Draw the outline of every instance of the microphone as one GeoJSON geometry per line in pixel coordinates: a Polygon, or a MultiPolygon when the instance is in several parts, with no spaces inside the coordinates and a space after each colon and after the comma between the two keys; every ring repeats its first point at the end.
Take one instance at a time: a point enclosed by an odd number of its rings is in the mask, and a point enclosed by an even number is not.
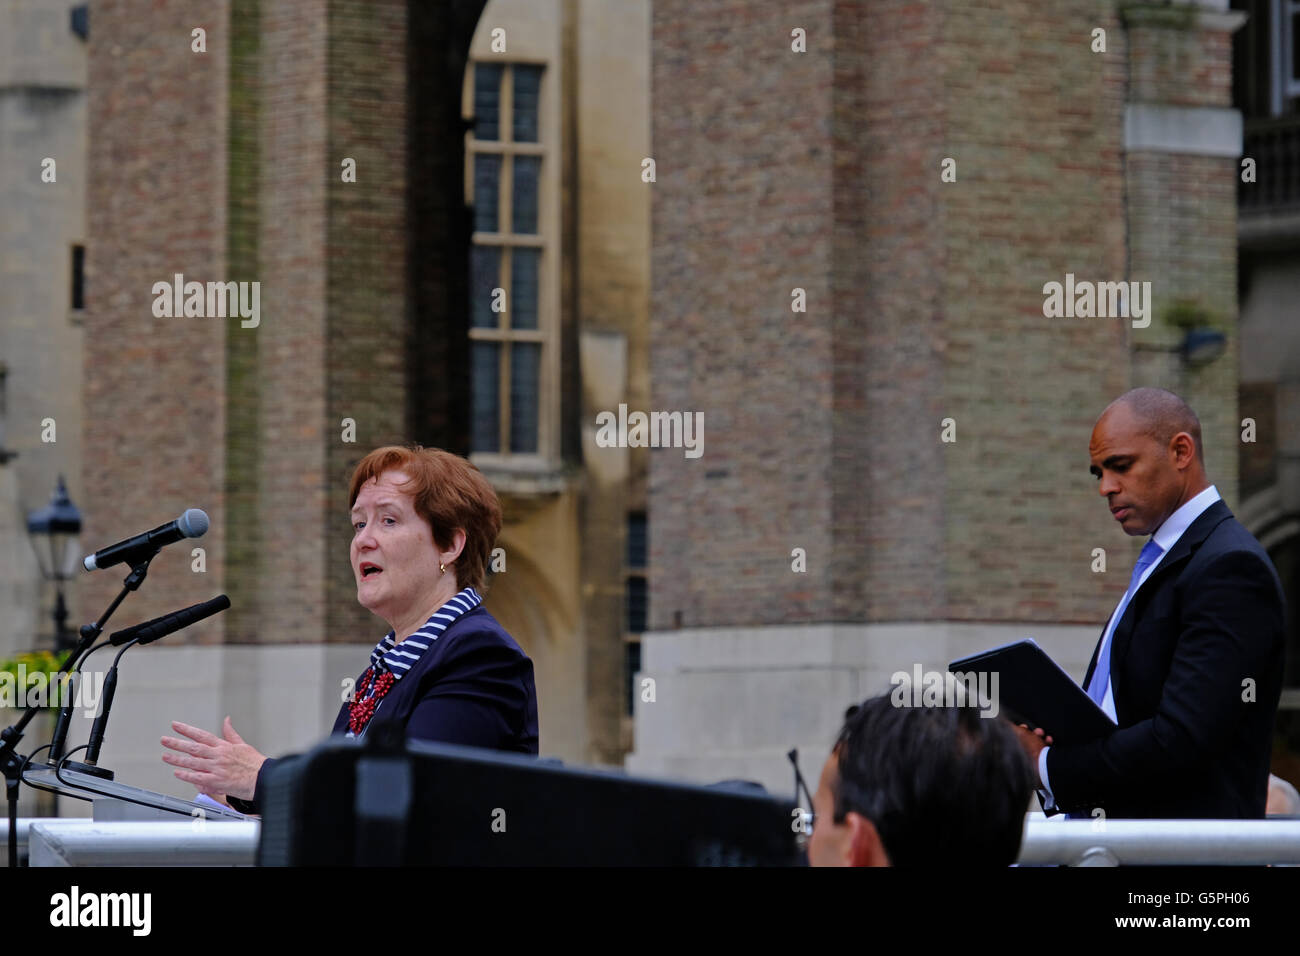
{"type": "Polygon", "coordinates": [[[91,767],[96,767],[106,729],[107,719],[113,700],[117,683],[117,661],[115,660],[106,677],[103,692],[101,711],[94,720],[89,738],[85,763],[91,767]]]}
{"type": "MultiPolygon", "coordinates": [[[[57,718],[48,753],[48,763],[56,764],[62,756],[71,717],[73,706],[66,698],[57,718]]],[[[63,684],[64,690],[71,698],[73,685],[71,679],[77,672],[73,670],[63,684]]]]}
{"type": "Polygon", "coordinates": [[[94,720],[88,740],[85,763],[91,767],[96,767],[104,736],[110,710],[116,690],[118,661],[130,646],[150,643],[229,608],[231,601],[223,594],[207,601],[116,632],[108,640],[114,646],[126,645],[118,654],[106,677],[100,714],[94,720]]]}
{"type": "Polygon", "coordinates": [[[107,568],[125,561],[133,563],[167,545],[185,538],[195,538],[205,534],[209,526],[209,518],[203,510],[190,508],[176,519],[152,530],[117,543],[86,557],[82,563],[87,571],[107,568]]]}
{"type": "Polygon", "coordinates": [[[50,748],[47,755],[49,764],[57,764],[62,757],[73,709],[73,677],[82,678],[81,671],[90,655],[105,645],[100,644],[88,649],[68,672],[63,687],[66,696],[62,703],[51,740],[50,748]]]}
{"type": "Polygon", "coordinates": [[[119,646],[134,641],[140,644],[148,644],[161,638],[223,611],[231,606],[230,598],[223,594],[209,600],[115,632],[108,639],[113,646],[119,646]]]}

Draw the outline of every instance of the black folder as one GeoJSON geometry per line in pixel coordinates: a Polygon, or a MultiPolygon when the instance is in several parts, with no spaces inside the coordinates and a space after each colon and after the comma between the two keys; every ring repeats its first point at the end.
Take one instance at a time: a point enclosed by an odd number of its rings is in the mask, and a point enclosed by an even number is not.
{"type": "Polygon", "coordinates": [[[1083,743],[1109,735],[1117,726],[1078,684],[1031,639],[1025,639],[953,661],[948,670],[954,673],[998,673],[999,713],[1017,723],[1026,723],[1031,727],[1041,727],[1059,744],[1083,743]]]}

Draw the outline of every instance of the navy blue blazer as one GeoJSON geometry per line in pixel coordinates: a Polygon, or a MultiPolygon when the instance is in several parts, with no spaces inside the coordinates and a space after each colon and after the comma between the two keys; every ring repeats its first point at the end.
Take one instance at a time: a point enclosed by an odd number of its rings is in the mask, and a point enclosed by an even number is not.
{"type": "MultiPolygon", "coordinates": [[[[1048,776],[1058,808],[1086,816],[1099,806],[1110,818],[1260,818],[1264,816],[1274,722],[1281,691],[1285,637],[1284,597],[1279,578],[1265,550],[1219,500],[1196,518],[1136,592],[1114,632],[1111,659],[1112,691],[1119,728],[1104,739],[1070,746],[1052,745],[1047,758],[1048,776]]],[[[1095,650],[1087,678],[1096,666],[1095,650]]]]}
{"type": "MultiPolygon", "coordinates": [[[[454,621],[431,645],[381,700],[363,734],[363,738],[382,731],[397,731],[400,737],[456,744],[537,755],[539,744],[537,700],[532,661],[486,609],[480,604],[454,621]]],[[[266,774],[275,761],[269,758],[259,772],[255,794],[251,802],[227,797],[232,806],[244,812],[260,812],[266,774]]],[[[333,725],[332,734],[346,734],[350,707],[345,701],[333,725]]]]}

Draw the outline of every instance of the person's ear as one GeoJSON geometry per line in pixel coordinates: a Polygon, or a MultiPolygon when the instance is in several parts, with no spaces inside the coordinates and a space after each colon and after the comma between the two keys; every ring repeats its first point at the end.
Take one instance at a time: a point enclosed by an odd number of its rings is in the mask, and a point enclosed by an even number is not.
{"type": "Polygon", "coordinates": [[[845,847],[847,865],[858,867],[886,867],[892,865],[878,832],[872,821],[858,813],[851,811],[845,816],[845,823],[849,829],[849,837],[845,847]]]}
{"type": "Polygon", "coordinates": [[[1176,468],[1181,469],[1191,465],[1196,458],[1196,451],[1194,439],[1188,432],[1179,432],[1171,438],[1170,449],[1171,457],[1176,468]]]}
{"type": "Polygon", "coordinates": [[[466,535],[463,529],[456,529],[453,533],[450,551],[442,552],[441,560],[449,564],[457,558],[462,552],[465,546],[466,540],[466,535]]]}

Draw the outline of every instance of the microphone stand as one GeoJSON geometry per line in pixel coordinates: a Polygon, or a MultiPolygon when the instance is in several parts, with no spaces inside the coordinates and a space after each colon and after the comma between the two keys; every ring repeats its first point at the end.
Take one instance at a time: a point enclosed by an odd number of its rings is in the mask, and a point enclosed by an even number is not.
{"type": "MultiPolygon", "coordinates": [[[[21,778],[29,759],[18,754],[15,749],[23,736],[25,729],[41,708],[32,703],[18,721],[0,732],[0,770],[4,774],[8,809],[8,862],[11,869],[18,866],[17,840],[17,810],[21,778]]],[[[123,588],[100,618],[80,628],[80,641],[60,670],[57,679],[61,679],[102,633],[104,625],[128,594],[138,589],[144,580],[150,562],[160,549],[155,548],[134,564],[131,573],[125,578],[123,588]]],[[[112,772],[93,767],[71,764],[77,769],[112,778],[112,772]]]]}

